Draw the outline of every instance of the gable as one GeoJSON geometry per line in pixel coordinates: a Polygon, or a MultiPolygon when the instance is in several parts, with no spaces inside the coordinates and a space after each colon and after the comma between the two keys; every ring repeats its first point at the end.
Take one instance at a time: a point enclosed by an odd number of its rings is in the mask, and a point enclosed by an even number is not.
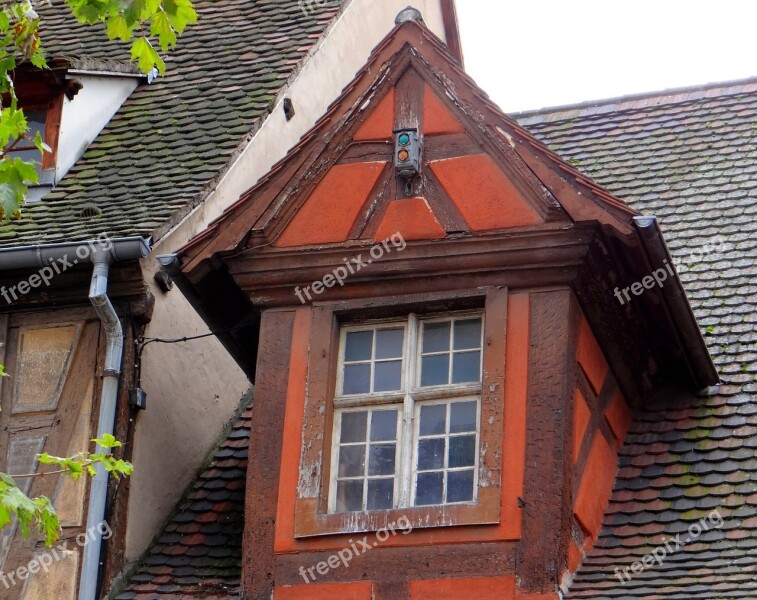
{"type": "Polygon", "coordinates": [[[355,133],[332,141],[343,150],[311,192],[289,198],[288,203],[297,206],[274,243],[275,247],[295,247],[363,239],[381,240],[401,229],[406,240],[441,239],[453,234],[482,232],[542,225],[546,220],[539,210],[542,201],[533,187],[517,181],[507,171],[516,169],[514,157],[503,157],[485,147],[449,100],[442,98],[411,64],[382,95],[377,91],[362,113],[354,117],[354,123],[346,122],[344,129],[355,133]],[[420,167],[417,176],[403,180],[394,162],[396,147],[393,133],[401,129],[417,130],[420,149],[420,167]]]}

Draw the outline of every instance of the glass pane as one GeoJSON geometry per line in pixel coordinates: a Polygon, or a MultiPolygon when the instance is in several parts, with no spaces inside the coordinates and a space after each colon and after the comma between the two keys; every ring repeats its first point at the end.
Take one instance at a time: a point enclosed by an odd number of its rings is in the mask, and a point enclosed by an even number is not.
{"type": "Polygon", "coordinates": [[[395,444],[377,444],[369,446],[369,462],[368,475],[372,476],[393,475],[395,471],[395,444]]]}
{"type": "Polygon", "coordinates": [[[371,431],[370,438],[372,441],[385,440],[395,440],[397,429],[397,410],[382,410],[373,412],[371,418],[371,431]]]}
{"type": "Polygon", "coordinates": [[[401,358],[403,354],[404,333],[404,329],[388,329],[386,330],[380,330],[376,332],[376,349],[375,358],[379,359],[388,358],[401,358]]]}
{"type": "Polygon", "coordinates": [[[370,389],[370,364],[356,364],[354,365],[345,365],[344,370],[343,394],[347,395],[350,394],[369,393],[370,389]]]}
{"type": "Polygon", "coordinates": [[[389,509],[393,507],[393,495],[394,479],[368,480],[367,510],[380,509],[389,509]]]}
{"type": "Polygon", "coordinates": [[[355,332],[349,332],[346,334],[345,347],[345,361],[349,362],[365,360],[370,360],[372,352],[373,331],[359,331],[355,332]]]}
{"type": "Polygon", "coordinates": [[[475,454],[476,438],[474,434],[470,436],[449,437],[449,446],[448,467],[453,468],[471,466],[475,465],[475,454]]]}
{"type": "Polygon", "coordinates": [[[476,349],[481,347],[481,318],[475,319],[468,319],[455,322],[454,331],[454,349],[476,349]]]}
{"type": "Polygon", "coordinates": [[[418,444],[417,470],[440,469],[444,467],[445,438],[432,438],[430,439],[420,439],[418,444]]]}
{"type": "Polygon", "coordinates": [[[480,381],[480,351],[466,352],[454,354],[453,360],[452,383],[476,382],[480,381]]]}
{"type": "Polygon", "coordinates": [[[450,415],[450,433],[455,433],[471,431],[476,431],[477,411],[477,401],[470,401],[468,402],[459,402],[451,404],[450,415]]]}
{"type": "Polygon", "coordinates": [[[401,370],[402,360],[398,361],[392,361],[375,363],[374,382],[374,392],[393,391],[401,390],[401,370]]]}
{"type": "Polygon", "coordinates": [[[41,153],[35,147],[34,149],[20,150],[13,150],[8,154],[12,158],[20,158],[25,161],[36,161],[37,163],[41,163],[41,153]]]}
{"type": "Polygon", "coordinates": [[[367,422],[367,411],[361,411],[359,412],[345,412],[341,413],[341,426],[340,443],[360,442],[364,442],[366,438],[367,422]]]}
{"type": "Polygon", "coordinates": [[[418,506],[422,505],[441,504],[442,500],[443,472],[433,472],[431,473],[419,473],[416,477],[416,488],[415,505],[418,506]]]}
{"type": "Polygon", "coordinates": [[[349,480],[347,481],[339,481],[337,487],[336,512],[343,512],[362,511],[363,484],[363,480],[349,480]]]}
{"type": "Polygon", "coordinates": [[[365,445],[356,445],[354,446],[340,446],[339,453],[338,477],[359,477],[364,475],[365,457],[365,445]]]}
{"type": "Polygon", "coordinates": [[[421,386],[445,385],[448,384],[449,364],[449,354],[422,356],[421,367],[421,386]]]}
{"type": "Polygon", "coordinates": [[[425,323],[423,326],[423,336],[422,353],[445,351],[449,350],[450,322],[438,322],[436,323],[425,323]]]}
{"type": "Polygon", "coordinates": [[[448,473],[447,490],[447,502],[460,502],[471,501],[473,498],[473,470],[466,470],[464,471],[454,471],[448,473]]]}
{"type": "Polygon", "coordinates": [[[29,111],[24,113],[27,120],[28,130],[26,134],[26,140],[28,141],[28,145],[33,145],[35,137],[37,132],[41,132],[40,133],[44,142],[45,137],[45,131],[46,111],[29,111]]]}
{"type": "Polygon", "coordinates": [[[420,411],[420,419],[419,432],[421,436],[440,434],[444,434],[446,430],[446,405],[442,404],[435,404],[433,405],[422,405],[420,411]]]}

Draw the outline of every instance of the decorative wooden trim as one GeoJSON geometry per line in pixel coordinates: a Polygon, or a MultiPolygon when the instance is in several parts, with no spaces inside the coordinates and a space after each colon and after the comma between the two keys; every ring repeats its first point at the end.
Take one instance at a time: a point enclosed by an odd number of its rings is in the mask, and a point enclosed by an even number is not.
{"type": "MultiPolygon", "coordinates": [[[[595,232],[593,226],[577,225],[567,229],[556,225],[551,229],[530,229],[472,237],[449,238],[442,244],[437,240],[421,240],[409,242],[403,251],[395,249],[350,275],[343,286],[333,286],[319,296],[313,296],[313,301],[411,294],[426,291],[448,291],[485,286],[528,287],[568,285],[575,280],[595,232]]],[[[256,253],[244,252],[227,260],[229,271],[237,283],[256,305],[280,306],[300,304],[294,287],[304,288],[349,261],[367,260],[373,242],[358,243],[318,248],[317,253],[311,248],[286,249],[262,249],[256,253]]]]}
{"type": "Polygon", "coordinates": [[[311,440],[303,449],[295,513],[295,538],[381,529],[401,518],[407,518],[413,527],[437,527],[468,524],[497,524],[499,520],[502,467],[502,441],[504,402],[504,381],[507,310],[507,289],[493,288],[474,291],[460,295],[431,294],[380,298],[370,300],[320,304],[313,308],[307,393],[303,423],[306,439],[311,440]],[[484,306],[485,320],[481,415],[479,481],[478,499],[476,503],[440,506],[409,507],[363,513],[328,513],[328,495],[332,426],[337,360],[339,321],[350,322],[349,312],[353,318],[385,317],[390,313],[406,315],[421,306],[425,313],[436,312],[441,303],[469,309],[471,302],[484,306]]]}
{"type": "MultiPolygon", "coordinates": [[[[464,577],[474,575],[480,577],[510,575],[515,573],[516,555],[516,544],[511,542],[491,542],[412,547],[375,547],[354,559],[350,569],[330,569],[326,575],[319,576],[318,581],[322,583],[354,581],[369,573],[372,580],[383,581],[464,577]]],[[[275,576],[277,585],[297,585],[303,582],[299,567],[309,567],[326,560],[334,551],[315,551],[276,555],[275,576]]],[[[269,598],[269,596],[249,596],[249,598],[269,598]]]]}
{"type": "Polygon", "coordinates": [[[57,152],[60,129],[64,96],[61,91],[51,98],[48,104],[47,109],[45,128],[45,143],[51,148],[51,152],[45,152],[42,156],[41,166],[42,170],[55,169],[57,158],[57,152]]]}
{"type": "Polygon", "coordinates": [[[246,483],[245,514],[245,527],[243,537],[242,585],[245,598],[270,598],[273,592],[274,580],[274,543],[281,455],[285,410],[284,399],[287,385],[290,356],[290,342],[294,326],[295,311],[266,311],[261,314],[260,347],[257,369],[255,397],[253,404],[249,442],[249,459],[246,483]]]}
{"type": "Polygon", "coordinates": [[[446,44],[450,53],[461,66],[463,67],[464,61],[457,16],[454,0],[440,0],[445,34],[446,44]]]}
{"type": "Polygon", "coordinates": [[[526,463],[524,481],[523,531],[518,553],[518,575],[522,590],[536,592],[551,591],[559,584],[567,561],[572,500],[570,481],[572,462],[569,443],[572,418],[575,354],[577,331],[577,308],[569,290],[531,294],[531,334],[528,381],[529,397],[528,403],[526,463]]]}

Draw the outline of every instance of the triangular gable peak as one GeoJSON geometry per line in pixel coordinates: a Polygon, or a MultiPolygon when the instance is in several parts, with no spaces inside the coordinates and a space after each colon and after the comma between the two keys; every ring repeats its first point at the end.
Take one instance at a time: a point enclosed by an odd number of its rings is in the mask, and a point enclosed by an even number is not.
{"type": "Polygon", "coordinates": [[[368,64],[308,135],[273,170],[182,252],[189,271],[216,254],[261,246],[288,248],[380,239],[401,223],[409,239],[434,239],[496,231],[556,227],[572,222],[599,221],[622,235],[630,234],[633,211],[561,160],[495,107],[448,53],[445,47],[424,27],[413,21],[398,26],[374,52],[368,64]],[[417,129],[421,148],[420,174],[409,182],[400,178],[394,165],[394,132],[400,129],[417,129]]]}
{"type": "Polygon", "coordinates": [[[399,233],[408,247],[349,277],[347,284],[328,287],[318,301],[338,301],[350,298],[376,298],[390,293],[421,294],[431,291],[471,290],[493,285],[517,288],[571,286],[618,372],[626,397],[632,402],[641,397],[658,374],[682,368],[697,385],[710,384],[717,377],[679,281],[645,293],[634,306],[613,304],[613,288],[621,283],[640,281],[670,258],[654,219],[639,220],[638,214],[557,156],[496,107],[466,74],[434,35],[415,20],[399,24],[376,49],[366,65],[309,133],[267,175],[179,253],[175,274],[195,305],[217,329],[233,329],[224,342],[248,371],[258,348],[232,331],[241,321],[250,320],[261,307],[290,305],[297,301],[293,292],[360,258],[373,246],[399,233]],[[417,134],[421,154],[418,172],[408,179],[394,163],[398,130],[417,134]]]}

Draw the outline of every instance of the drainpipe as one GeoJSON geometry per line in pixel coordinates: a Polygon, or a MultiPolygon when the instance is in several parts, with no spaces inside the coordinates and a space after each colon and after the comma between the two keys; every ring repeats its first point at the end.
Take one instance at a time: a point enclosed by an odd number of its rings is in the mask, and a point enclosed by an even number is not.
{"type": "MultiPolygon", "coordinates": [[[[107,252],[95,251],[91,259],[94,264],[89,296],[90,301],[99,317],[106,335],[106,346],[102,387],[97,432],[98,436],[114,433],[117,400],[124,341],[121,323],[107,294],[109,269],[111,258],[107,252]]],[[[93,535],[84,547],[80,585],[79,600],[95,600],[101,551],[102,540],[101,536],[93,535]]],[[[108,486],[108,474],[99,463],[96,467],[96,474],[91,483],[87,524],[89,528],[104,521],[108,486]]],[[[95,452],[110,452],[98,445],[95,452]]]]}

